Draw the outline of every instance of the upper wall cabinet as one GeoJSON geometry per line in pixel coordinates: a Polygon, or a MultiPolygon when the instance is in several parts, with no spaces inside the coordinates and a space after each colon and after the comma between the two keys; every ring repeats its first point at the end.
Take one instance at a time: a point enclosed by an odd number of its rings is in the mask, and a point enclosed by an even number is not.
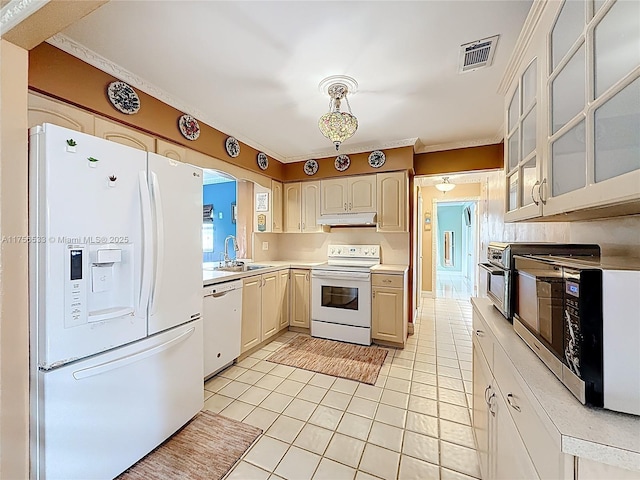
{"type": "Polygon", "coordinates": [[[605,2],[569,1],[558,4],[548,2],[522,63],[528,65],[513,83],[506,98],[505,168],[507,173],[506,220],[510,221],[580,211],[583,218],[596,218],[616,211],[595,208],[625,204],[630,208],[616,210],[622,213],[633,213],[640,200],[640,50],[640,3],[634,1],[610,0],[605,2]],[[537,76],[537,99],[527,93],[527,79],[532,75],[537,76]],[[538,73],[527,73],[535,61],[538,73]]]}
{"type": "Polygon", "coordinates": [[[283,184],[272,179],[272,232],[277,233],[283,233],[283,184]]]}
{"type": "Polygon", "coordinates": [[[316,181],[310,182],[297,182],[284,185],[284,233],[313,233],[322,231],[322,227],[316,223],[320,213],[320,182],[316,181]]]}
{"type": "Polygon", "coordinates": [[[404,170],[400,172],[394,172],[377,174],[377,231],[382,232],[407,232],[408,181],[407,173],[404,170]]]}
{"type": "Polygon", "coordinates": [[[376,191],[377,187],[376,180],[376,175],[365,175],[361,176],[347,177],[321,181],[321,214],[353,213],[372,212],[376,211],[376,191]]]}
{"type": "Polygon", "coordinates": [[[28,98],[28,124],[29,128],[46,123],[51,123],[66,128],[89,134],[94,134],[94,116],[91,114],[79,109],[63,103],[43,97],[33,93],[29,93],[28,98]]]}
{"type": "Polygon", "coordinates": [[[118,143],[149,152],[155,152],[155,138],[132,129],[123,126],[119,124],[96,117],[94,125],[96,136],[118,143]]]}
{"type": "Polygon", "coordinates": [[[182,162],[186,162],[187,153],[187,149],[178,145],[170,143],[160,139],[156,139],[156,153],[168,158],[178,161],[182,162]]]}
{"type": "Polygon", "coordinates": [[[297,233],[301,232],[301,206],[302,202],[301,197],[301,183],[299,182],[284,184],[284,233],[297,233]]]}

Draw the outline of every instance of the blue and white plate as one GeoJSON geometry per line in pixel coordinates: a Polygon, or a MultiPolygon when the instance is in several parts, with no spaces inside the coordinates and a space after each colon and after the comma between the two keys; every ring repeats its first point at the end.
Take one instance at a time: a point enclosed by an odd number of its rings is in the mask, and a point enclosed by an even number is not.
{"type": "Polygon", "coordinates": [[[311,176],[315,174],[318,170],[318,162],[315,160],[311,159],[306,161],[303,167],[304,173],[307,175],[311,176]]]}
{"type": "Polygon", "coordinates": [[[262,170],[266,170],[268,166],[268,158],[266,154],[262,152],[259,152],[257,156],[257,163],[260,169],[262,170]]]}
{"type": "Polygon", "coordinates": [[[240,152],[240,145],[238,141],[233,137],[228,137],[225,142],[225,146],[227,154],[231,157],[234,158],[238,157],[238,156],[240,152]]]}
{"type": "Polygon", "coordinates": [[[109,84],[107,88],[107,94],[110,101],[115,108],[121,112],[129,115],[137,113],[140,108],[140,100],[134,89],[129,85],[121,81],[114,81],[109,84]]]}
{"type": "Polygon", "coordinates": [[[368,162],[371,167],[375,168],[379,168],[385,164],[386,158],[385,154],[381,151],[374,151],[372,152],[371,152],[368,158],[368,162]]]}

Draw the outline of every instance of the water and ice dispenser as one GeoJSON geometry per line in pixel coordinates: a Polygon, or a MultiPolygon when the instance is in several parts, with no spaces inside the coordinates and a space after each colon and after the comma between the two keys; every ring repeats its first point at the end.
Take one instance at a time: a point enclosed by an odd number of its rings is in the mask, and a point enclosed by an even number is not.
{"type": "Polygon", "coordinates": [[[105,244],[97,245],[69,244],[66,249],[65,274],[65,327],[72,327],[93,322],[99,322],[134,314],[134,283],[133,252],[132,245],[113,245],[105,244]]]}

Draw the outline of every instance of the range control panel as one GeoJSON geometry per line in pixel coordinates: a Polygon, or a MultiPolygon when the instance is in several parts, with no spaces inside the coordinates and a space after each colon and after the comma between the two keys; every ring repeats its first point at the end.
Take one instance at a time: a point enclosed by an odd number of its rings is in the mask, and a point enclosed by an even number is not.
{"type": "Polygon", "coordinates": [[[380,245],[330,245],[328,248],[328,258],[361,258],[380,259],[380,245]]]}

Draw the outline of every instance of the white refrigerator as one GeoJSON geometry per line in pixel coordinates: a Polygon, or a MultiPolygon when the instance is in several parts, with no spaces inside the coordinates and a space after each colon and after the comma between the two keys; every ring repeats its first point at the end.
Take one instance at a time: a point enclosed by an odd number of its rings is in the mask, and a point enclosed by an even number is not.
{"type": "Polygon", "coordinates": [[[144,456],[192,418],[202,408],[203,349],[202,324],[202,246],[201,241],[202,173],[199,168],[51,124],[44,124],[30,130],[30,237],[31,449],[32,477],[42,479],[112,479],[144,456]]]}

